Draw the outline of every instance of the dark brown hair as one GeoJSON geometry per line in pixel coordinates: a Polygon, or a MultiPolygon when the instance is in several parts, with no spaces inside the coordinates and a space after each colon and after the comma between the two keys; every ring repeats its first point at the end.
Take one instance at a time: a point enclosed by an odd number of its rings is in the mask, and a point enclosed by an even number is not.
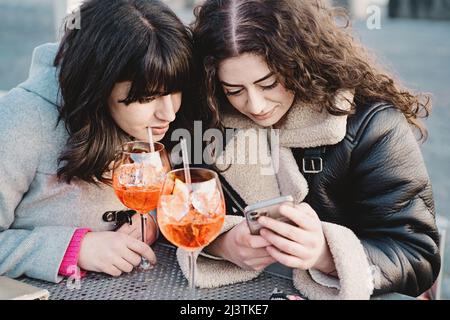
{"type": "Polygon", "coordinates": [[[225,59],[247,53],[251,53],[262,56],[268,64],[270,70],[275,73],[286,88],[295,93],[298,102],[322,105],[333,115],[343,115],[353,113],[356,106],[363,106],[366,102],[379,101],[390,103],[402,111],[410,123],[420,130],[421,138],[425,139],[427,134],[425,127],[420,123],[419,118],[427,117],[432,106],[429,95],[415,94],[403,88],[392,77],[375,65],[366,50],[355,41],[349,31],[348,17],[342,9],[330,8],[315,0],[206,0],[204,4],[195,9],[196,20],[193,25],[194,44],[195,56],[201,66],[202,96],[209,115],[206,119],[210,122],[211,126],[220,127],[220,113],[228,104],[217,77],[218,64],[225,59]],[[334,101],[336,92],[341,89],[355,90],[353,109],[349,112],[335,108],[334,101]]]}
{"type": "Polygon", "coordinates": [[[88,0],[80,7],[81,29],[67,29],[54,62],[60,69],[59,80],[63,102],[60,111],[60,120],[64,121],[69,137],[66,148],[59,160],[62,165],[58,171],[58,176],[69,183],[75,177],[90,183],[109,182],[102,177],[113,159],[116,150],[120,144],[129,138],[115,123],[109,113],[108,100],[116,83],[131,80],[131,88],[124,104],[130,104],[136,101],[142,102],[162,94],[184,91],[188,83],[192,66],[192,37],[190,32],[169,8],[158,0],[88,0]]]}

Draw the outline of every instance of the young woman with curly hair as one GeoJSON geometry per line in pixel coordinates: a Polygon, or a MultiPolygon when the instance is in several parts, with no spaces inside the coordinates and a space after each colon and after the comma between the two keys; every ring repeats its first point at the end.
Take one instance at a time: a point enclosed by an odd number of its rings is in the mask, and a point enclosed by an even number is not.
{"type": "MultiPolygon", "coordinates": [[[[283,206],[278,210],[292,224],[261,217],[258,222],[263,226],[260,235],[252,235],[242,217],[228,217],[224,231],[199,257],[197,285],[209,287],[251,279],[272,263],[277,262],[293,269],[293,284],[309,299],[366,299],[375,294],[394,292],[417,296],[432,286],[439,273],[440,265],[438,238],[431,185],[417,140],[426,137],[426,131],[418,119],[427,115],[431,107],[429,97],[411,93],[373,63],[366,52],[353,38],[349,30],[340,24],[342,16],[338,12],[316,0],[206,0],[196,11],[196,20],[193,26],[195,57],[200,68],[204,120],[214,128],[233,129],[234,136],[223,143],[225,147],[216,151],[216,163],[235,206],[240,209],[255,202],[283,195],[293,195],[295,207],[283,206]],[[229,163],[227,152],[249,155],[245,139],[253,130],[262,129],[279,130],[278,150],[271,149],[268,141],[258,141],[258,146],[270,151],[274,167],[273,174],[261,174],[262,163],[229,163]],[[213,275],[221,273],[220,280],[213,275]]],[[[180,255],[184,267],[186,258],[180,255]]]]}

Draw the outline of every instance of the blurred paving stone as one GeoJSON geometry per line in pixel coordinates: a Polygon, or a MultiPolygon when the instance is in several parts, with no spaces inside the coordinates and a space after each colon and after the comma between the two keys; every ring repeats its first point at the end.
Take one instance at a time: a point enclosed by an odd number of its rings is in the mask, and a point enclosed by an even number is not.
{"type": "Polygon", "coordinates": [[[31,62],[31,53],[34,48],[39,45],[46,42],[51,42],[55,40],[55,35],[52,0],[22,0],[18,1],[4,0],[0,0],[0,90],[9,90],[17,84],[23,81],[27,78],[29,66],[31,62]]]}

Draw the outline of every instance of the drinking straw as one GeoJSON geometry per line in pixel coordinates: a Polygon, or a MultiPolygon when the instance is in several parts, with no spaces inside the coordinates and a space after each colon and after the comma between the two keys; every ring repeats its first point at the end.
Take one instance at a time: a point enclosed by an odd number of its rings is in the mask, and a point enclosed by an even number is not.
{"type": "Polygon", "coordinates": [[[181,145],[183,162],[185,177],[185,181],[190,191],[191,189],[191,178],[189,164],[189,160],[187,148],[187,144],[185,139],[183,138],[181,138],[181,145]]]}
{"type": "Polygon", "coordinates": [[[150,146],[150,150],[153,154],[155,151],[154,142],[153,138],[152,129],[151,127],[147,127],[148,137],[149,142],[150,146]]]}

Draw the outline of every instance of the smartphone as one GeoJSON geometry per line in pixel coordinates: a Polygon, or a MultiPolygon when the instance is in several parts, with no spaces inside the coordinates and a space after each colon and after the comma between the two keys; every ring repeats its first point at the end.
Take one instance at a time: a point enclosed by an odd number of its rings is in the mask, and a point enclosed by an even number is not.
{"type": "Polygon", "coordinates": [[[0,300],[49,300],[49,293],[47,290],[38,288],[20,281],[12,279],[2,276],[0,276],[0,300]]]}
{"type": "Polygon", "coordinates": [[[288,205],[294,207],[294,201],[292,196],[283,196],[272,199],[259,202],[246,207],[244,210],[244,214],[249,228],[252,235],[259,235],[260,230],[262,226],[258,222],[258,218],[262,216],[266,216],[274,219],[288,223],[292,223],[290,220],[280,214],[278,209],[282,205],[288,205]]]}

